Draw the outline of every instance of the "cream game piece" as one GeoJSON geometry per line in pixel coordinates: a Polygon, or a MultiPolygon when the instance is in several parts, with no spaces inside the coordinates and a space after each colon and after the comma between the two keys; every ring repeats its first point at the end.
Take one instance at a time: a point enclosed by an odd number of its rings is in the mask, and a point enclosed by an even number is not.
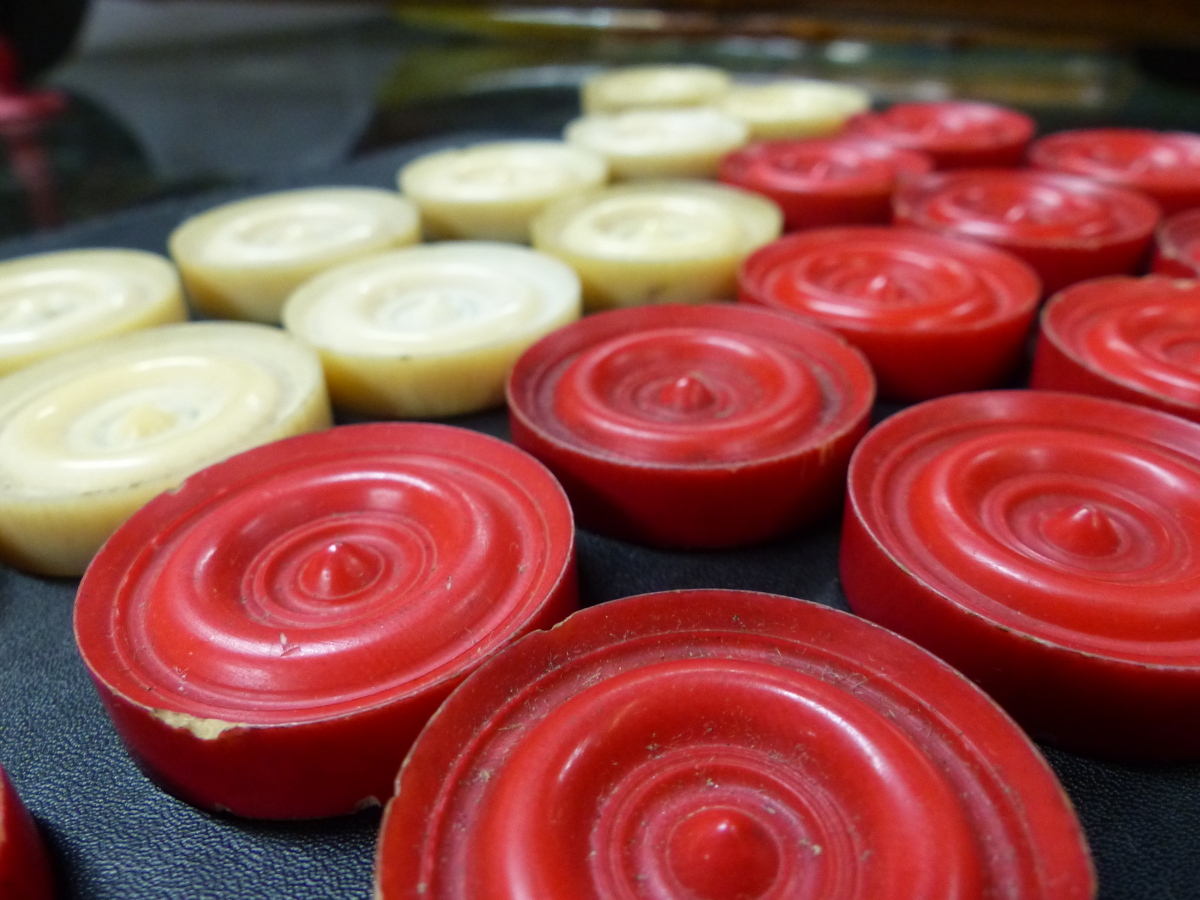
{"type": "Polygon", "coordinates": [[[870,109],[870,96],[866,91],[850,85],[826,81],[803,79],[787,79],[756,85],[736,85],[718,105],[723,111],[747,124],[753,140],[765,140],[819,136],[836,133],[851,116],[870,109]]]}
{"type": "Polygon", "coordinates": [[[160,492],[175,486],[191,473],[250,447],[330,425],[330,411],[318,359],[311,350],[277,329],[252,324],[204,322],[163,326],[93,343],[29,367],[0,380],[0,558],[19,568],[49,575],[79,575],[102,543],[126,518],[160,492]]]}
{"type": "Polygon", "coordinates": [[[530,220],[549,204],[564,196],[604,184],[608,177],[607,166],[598,154],[554,140],[528,140],[485,143],[427,154],[402,167],[397,178],[401,189],[420,209],[423,227],[429,237],[504,241],[528,243],[530,220]]]}
{"type": "Polygon", "coordinates": [[[371,188],[327,187],[266,194],[223,205],[187,219],[169,237],[170,252],[180,270],[190,301],[206,316],[278,323],[283,302],[297,286],[327,268],[362,257],[420,241],[418,214],[412,202],[391,191],[371,188]]]}
{"type": "Polygon", "coordinates": [[[585,307],[597,309],[655,303],[700,302],[733,298],[736,292],[736,269],[747,254],[779,236],[783,217],[777,204],[760,196],[732,187],[699,181],[638,182],[602,189],[556,203],[533,222],[534,246],[567,262],[582,278],[585,307]]]}
{"type": "Polygon", "coordinates": [[[0,263],[0,376],[86,343],[153,326],[182,321],[187,315],[176,270],[166,258],[144,251],[121,249],[91,249],[61,251],[17,258],[0,263]]]}
{"type": "Polygon", "coordinates": [[[558,260],[525,247],[489,242],[449,242],[401,250],[344,266],[326,273],[299,289],[285,306],[284,324],[294,336],[318,349],[334,404],[373,417],[441,417],[483,409],[503,403],[505,379],[517,357],[544,334],[580,317],[580,284],[572,269],[558,260]]]}
{"type": "Polygon", "coordinates": [[[581,89],[581,107],[586,114],[619,112],[632,109],[700,106],[714,104],[730,89],[731,76],[722,69],[710,66],[693,64],[662,64],[617,68],[602,72],[586,80],[581,89]]]}
{"type": "Polygon", "coordinates": [[[605,158],[614,179],[715,177],[723,156],[742,146],[748,138],[749,128],[741,121],[712,108],[698,107],[681,109],[635,110],[609,115],[588,115],[570,122],[564,131],[567,142],[599,154],[605,158]]]}

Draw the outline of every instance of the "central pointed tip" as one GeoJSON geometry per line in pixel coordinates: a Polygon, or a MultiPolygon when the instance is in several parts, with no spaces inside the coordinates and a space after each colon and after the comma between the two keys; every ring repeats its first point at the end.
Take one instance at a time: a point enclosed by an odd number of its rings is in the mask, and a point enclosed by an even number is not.
{"type": "Polygon", "coordinates": [[[716,395],[698,376],[688,374],[680,377],[663,388],[659,396],[659,403],[680,413],[693,413],[712,406],[716,401],[716,395]]]}
{"type": "Polygon", "coordinates": [[[1085,503],[1074,506],[1069,506],[1048,516],[1043,524],[1043,534],[1055,545],[1075,555],[1096,557],[1112,555],[1120,548],[1121,538],[1116,526],[1108,514],[1090,504],[1085,503]]]}
{"type": "Polygon", "coordinates": [[[693,812],[681,821],[673,831],[668,844],[668,861],[676,877],[688,890],[690,896],[704,900],[756,900],[768,893],[778,878],[782,863],[778,845],[771,834],[755,817],[740,809],[717,807],[704,807],[693,812]]]}
{"type": "Polygon", "coordinates": [[[299,573],[299,580],[303,589],[312,596],[324,599],[335,600],[354,594],[373,583],[380,575],[381,567],[379,557],[370,550],[348,542],[333,541],[315,553],[304,563],[299,573]]]}

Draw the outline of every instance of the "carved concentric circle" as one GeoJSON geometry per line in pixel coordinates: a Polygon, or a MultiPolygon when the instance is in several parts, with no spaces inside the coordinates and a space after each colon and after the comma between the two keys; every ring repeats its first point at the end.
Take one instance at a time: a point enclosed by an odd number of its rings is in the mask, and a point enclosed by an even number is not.
{"type": "Polygon", "coordinates": [[[780,78],[757,84],[737,84],[717,103],[718,109],[748,124],[752,140],[767,140],[801,138],[833,134],[852,116],[870,108],[871,98],[868,92],[856,86],[839,82],[799,78],[780,78]]]}
{"type": "Polygon", "coordinates": [[[1086,179],[1043,170],[970,170],[933,174],[901,184],[894,198],[895,221],[953,236],[985,241],[1019,256],[1037,270],[1047,294],[1086,278],[1132,273],[1141,261],[1161,214],[1156,203],[1140,193],[1086,179]]]}
{"type": "Polygon", "coordinates": [[[1100,128],[1064,131],[1049,135],[1034,142],[1029,149],[1029,163],[1039,168],[1081,176],[1120,186],[1141,190],[1153,197],[1167,213],[1200,205],[1200,134],[1161,132],[1145,129],[1100,128]]]}
{"type": "Polygon", "coordinates": [[[187,219],[170,234],[169,245],[192,303],[209,316],[277,323],[283,303],[296,287],[324,270],[352,260],[416,242],[420,239],[419,213],[413,202],[390,191],[366,188],[330,187],[279,192],[256,196],[223,205],[187,219]]]}
{"type": "Polygon", "coordinates": [[[1075,285],[1058,294],[1043,312],[1039,346],[1031,385],[1050,390],[1077,390],[1141,403],[1200,420],[1200,283],[1150,277],[1101,279],[1075,285]]]}
{"type": "Polygon", "coordinates": [[[189,323],[144,330],[80,347],[12,374],[0,386],[0,546],[9,562],[41,572],[79,575],[111,531],[149,499],[201,468],[256,445],[329,425],[329,405],[316,354],[275,329],[240,323],[189,323]]]}
{"type": "Polygon", "coordinates": [[[455,693],[415,746],[401,773],[381,831],[376,885],[382,899],[625,897],[782,900],[988,896],[1002,887],[1026,897],[1090,898],[1091,874],[1079,828],[1053,777],[1024,737],[966,680],[908,643],[845,614],[778,596],[711,590],[648,595],[608,603],[575,616],[551,633],[533,635],[501,655],[455,693]]]}
{"type": "Polygon", "coordinates": [[[565,261],[581,276],[585,306],[594,309],[662,303],[707,302],[733,296],[736,268],[749,253],[780,235],[783,217],[777,205],[762,196],[730,186],[695,180],[635,181],[562,198],[539,215],[531,225],[533,247],[565,261]]]}
{"type": "Polygon", "coordinates": [[[1146,664],[1196,666],[1200,658],[1200,550],[1196,525],[1200,520],[1200,427],[1148,410],[1087,397],[1041,391],[952,396],[917,406],[882,423],[863,441],[850,470],[850,502],[856,519],[899,568],[950,604],[1011,630],[1072,650],[1146,664]]]}
{"type": "Polygon", "coordinates": [[[926,174],[933,168],[932,160],[924,154],[898,148],[882,142],[852,137],[830,138],[756,143],[728,155],[722,163],[719,178],[724,182],[760,193],[779,203],[784,212],[786,230],[845,224],[885,224],[891,219],[890,196],[899,179],[926,174]]]}
{"type": "Polygon", "coordinates": [[[615,113],[627,110],[709,106],[728,92],[731,82],[729,73],[717,67],[693,64],[660,64],[614,68],[597,74],[585,80],[581,90],[581,104],[585,113],[615,113]]]}
{"type": "Polygon", "coordinates": [[[0,262],[0,373],[5,374],[43,358],[86,343],[151,326],[181,321],[187,317],[178,276],[169,261],[157,254],[125,249],[63,250],[0,262]]]}
{"type": "Polygon", "coordinates": [[[641,307],[595,315],[555,332],[536,344],[519,360],[508,382],[508,399],[514,441],[544,461],[565,484],[581,521],[590,527],[652,543],[685,546],[725,546],[760,539],[819,516],[840,494],[843,466],[864,428],[874,396],[874,379],[862,357],[833,333],[788,316],[735,305],[641,307]]]}
{"type": "Polygon", "coordinates": [[[522,359],[509,385],[514,412],[551,438],[580,452],[650,464],[714,467],[759,461],[822,444],[852,426],[871,404],[860,360],[830,333],[747,309],[705,306],[624,310],[592,317],[552,335],[522,359]]]}
{"type": "Polygon", "coordinates": [[[924,227],[948,230],[977,239],[1035,245],[1054,244],[1096,246],[1152,231],[1158,217],[1153,204],[1139,195],[1075,177],[1031,171],[999,170],[930,175],[901,189],[896,198],[898,216],[904,221],[924,227]]]}
{"type": "Polygon", "coordinates": [[[746,143],[749,129],[739,120],[708,107],[692,108],[632,110],[610,115],[589,115],[573,120],[564,128],[564,136],[568,143],[595,152],[607,160],[613,179],[656,178],[710,178],[714,176],[723,156],[746,143]]]}
{"type": "Polygon", "coordinates": [[[851,464],[840,554],[841,584],[854,611],[919,643],[967,675],[1001,703],[1031,735],[1077,752],[1133,760],[1185,760],[1200,757],[1200,528],[1200,425],[1143,407],[1078,394],[1018,391],[955,395],[911,407],[884,421],[863,440],[851,464]]]}
{"type": "Polygon", "coordinates": [[[914,175],[928,173],[933,165],[928,157],[916,152],[903,150],[882,142],[846,137],[756,143],[727,157],[722,167],[721,179],[751,190],[768,189],[814,192],[823,191],[853,194],[864,192],[890,192],[899,174],[914,175]]]}
{"type": "Polygon", "coordinates": [[[685,327],[657,329],[611,340],[582,352],[563,372],[553,394],[553,411],[556,419],[571,436],[601,452],[665,463],[734,461],[773,455],[794,446],[797,438],[819,425],[823,394],[815,375],[770,341],[685,327]]]}
{"type": "Polygon", "coordinates": [[[892,330],[969,329],[987,326],[1014,316],[1030,317],[1041,290],[1034,273],[1017,259],[984,246],[907,229],[883,228],[816,229],[782,239],[755,253],[742,268],[742,299],[811,316],[828,325],[850,331],[876,329],[892,330]]]}
{"type": "Polygon", "coordinates": [[[602,155],[555,140],[514,140],[489,142],[437,151],[419,157],[401,168],[397,178],[402,192],[419,206],[426,237],[490,240],[528,243],[530,221],[549,204],[560,198],[597,187],[608,180],[608,167],[602,155]]]}
{"type": "Polygon", "coordinates": [[[929,153],[940,168],[1018,164],[1027,144],[1034,134],[1035,122],[1027,116],[1012,109],[987,103],[956,101],[929,102],[896,104],[883,112],[862,114],[851,119],[847,126],[846,133],[886,142],[901,148],[929,153]]]}
{"type": "Polygon", "coordinates": [[[1014,368],[1040,295],[1040,282],[1031,268],[1010,254],[973,242],[952,239],[914,229],[860,227],[806,230],[771,243],[748,258],[739,275],[740,300],[805,316],[840,333],[867,354],[885,395],[916,398],[992,386],[1014,368]]]}
{"type": "MultiPolygon", "coordinates": [[[[415,733],[436,702],[481,660],[529,628],[552,624],[574,604],[573,530],[567,501],[550,475],[529,456],[495,439],[445,425],[354,425],[262,448],[206,470],[135,515],[112,539],[84,578],[76,610],[76,630],[83,658],[113,705],[133,704],[143,717],[164,719],[183,731],[280,728],[297,739],[275,762],[290,772],[309,764],[302,725],[312,725],[314,734],[344,722],[344,741],[353,740],[356,719],[390,721],[390,733],[415,733]]],[[[155,760],[136,729],[122,732],[135,753],[163,770],[167,783],[189,783],[182,761],[155,760]]],[[[209,798],[232,792],[228,783],[184,788],[209,798]]],[[[349,742],[339,748],[351,767],[357,751],[349,742]]],[[[348,811],[366,792],[342,800],[348,811]]],[[[374,797],[386,796],[386,787],[374,784],[374,797]]],[[[397,762],[403,746],[387,751],[397,762]]]]}
{"type": "Polygon", "coordinates": [[[207,471],[129,521],[89,573],[81,594],[80,622],[104,622],[109,636],[90,635],[84,654],[121,692],[196,717],[259,725],[313,720],[384,703],[459,676],[470,660],[505,642],[534,619],[570,561],[569,517],[564,500],[545,471],[519,451],[486,437],[438,425],[352,426],[262,449],[207,471]],[[154,544],[146,548],[143,535],[152,529],[154,544]]]}

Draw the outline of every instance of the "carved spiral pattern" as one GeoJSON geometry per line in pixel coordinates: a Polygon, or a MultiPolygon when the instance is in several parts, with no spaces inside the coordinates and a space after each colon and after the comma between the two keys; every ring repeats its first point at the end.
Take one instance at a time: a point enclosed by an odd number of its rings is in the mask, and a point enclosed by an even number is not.
{"type": "Polygon", "coordinates": [[[1030,270],[1012,257],[979,245],[909,230],[885,228],[811,230],[782,239],[755,253],[742,268],[741,283],[744,298],[761,304],[811,315],[832,326],[860,330],[871,328],[918,330],[974,327],[1030,314],[1039,297],[1039,282],[1030,270]]]}
{"type": "Polygon", "coordinates": [[[1092,281],[1062,291],[1043,315],[1042,339],[1050,342],[1068,358],[1107,381],[1193,407],[1200,417],[1200,284],[1157,278],[1137,279],[1130,278],[1092,281]]]}
{"type": "Polygon", "coordinates": [[[562,585],[573,554],[571,517],[565,498],[548,473],[524,453],[491,438],[444,426],[392,424],[341,428],[260,449],[205,471],[136,515],[112,540],[85,580],[77,613],[81,622],[103,620],[103,630],[80,626],[81,650],[95,673],[120,694],[198,719],[263,725],[314,721],[375,707],[446,683],[530,625],[562,585]]]}
{"type": "Polygon", "coordinates": [[[1036,167],[1095,179],[1105,182],[1142,190],[1152,195],[1168,211],[1184,209],[1195,205],[1200,196],[1200,136],[1186,133],[1158,132],[1146,129],[1083,129],[1056,133],[1036,141],[1029,149],[1030,162],[1036,167]]]}
{"type": "Polygon", "coordinates": [[[901,569],[963,608],[1005,627],[1073,648],[1147,663],[1194,659],[1200,651],[1200,555],[1194,523],[1200,520],[1200,429],[1182,420],[1132,406],[1080,396],[1042,392],[1013,392],[950,397],[917,406],[886,421],[863,440],[851,469],[850,500],[863,524],[901,569]]]}
{"type": "Polygon", "coordinates": [[[1155,204],[1136,193],[1080,178],[1044,172],[1013,170],[932,174],[900,188],[896,200],[897,218],[904,222],[986,240],[1030,245],[1095,246],[1150,234],[1159,216],[1155,204]]]}
{"type": "Polygon", "coordinates": [[[557,439],[591,454],[664,464],[699,465],[760,460],[828,442],[858,421],[870,401],[869,376],[861,359],[834,335],[806,324],[747,309],[711,307],[652,307],[622,310],[591,317],[557,332],[531,350],[514,374],[509,397],[520,414],[557,439]]]}
{"type": "Polygon", "coordinates": [[[1049,773],[1023,738],[976,689],[933,658],[858,619],[788,598],[725,591],[688,591],[619,600],[574,616],[552,633],[535,635],[505,653],[455,694],[417,744],[403,770],[383,827],[377,884],[381,898],[594,898],[790,900],[987,896],[1002,884],[1026,897],[1051,896],[1042,855],[1067,872],[1052,896],[1085,898],[1090,878],[1077,828],[1049,773]]]}

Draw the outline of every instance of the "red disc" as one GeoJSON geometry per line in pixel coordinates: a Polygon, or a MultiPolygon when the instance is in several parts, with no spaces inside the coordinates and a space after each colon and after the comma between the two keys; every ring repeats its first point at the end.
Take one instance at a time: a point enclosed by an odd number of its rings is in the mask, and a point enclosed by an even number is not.
{"type": "Polygon", "coordinates": [[[572,520],[567,500],[550,474],[530,456],[495,438],[444,425],[392,423],[341,427],[264,446],[202,471],[140,510],[110,539],[84,575],[75,608],[76,642],[115,724],[133,754],[162,786],[193,804],[259,818],[311,817],[344,813],[386,799],[404,751],[449,690],[485,658],[524,632],[553,624],[576,606],[572,520]]]}
{"type": "Polygon", "coordinates": [[[1008,253],[978,243],[949,238],[916,229],[863,227],[814,230],[788,236],[757,251],[744,263],[739,276],[739,300],[802,315],[836,331],[864,353],[873,368],[883,395],[905,399],[923,399],[943,394],[995,386],[1016,368],[1041,294],[1040,281],[1029,266],[1008,253]]]}
{"type": "Polygon", "coordinates": [[[1047,136],[1033,143],[1029,150],[1029,160],[1034,167],[1095,179],[1105,183],[1142,191],[1152,197],[1166,214],[1200,205],[1200,134],[1161,132],[1145,129],[1102,128],[1065,131],[1047,136]]]}
{"type": "Polygon", "coordinates": [[[578,900],[582,898],[640,898],[646,900],[911,900],[915,898],[1089,900],[1094,886],[1086,845],[1067,799],[1038,752],[1000,710],[961,675],[906,641],[845,613],[786,597],[737,591],[695,590],[637,596],[584,610],[549,633],[531,635],[488,664],[453,695],[413,747],[382,825],[375,875],[379,900],[578,900]]]}
{"type": "Polygon", "coordinates": [[[1144,278],[1115,277],[1080,283],[1064,290],[1047,305],[1042,314],[1041,328],[1030,384],[1036,389],[1070,391],[1106,396],[1156,408],[1200,422],[1200,281],[1151,276],[1144,278]]]}
{"type": "Polygon", "coordinates": [[[509,377],[508,398],[513,440],[547,464],[565,486],[581,525],[648,544],[690,547],[718,547],[758,541],[813,520],[834,507],[842,493],[848,456],[865,430],[874,395],[874,379],[862,355],[835,334],[790,316],[733,305],[633,307],[592,316],[550,334],[524,354],[509,377]]]}
{"type": "Polygon", "coordinates": [[[980,170],[933,174],[901,185],[894,198],[896,222],[938,231],[951,236],[979,240],[1008,250],[1029,263],[1040,275],[1046,295],[1077,281],[1105,275],[1133,273],[1140,263],[1159,219],[1159,208],[1143,194],[1072,176],[1031,170],[980,170]]]}
{"type": "Polygon", "coordinates": [[[21,801],[4,771],[0,768],[0,896],[6,900],[52,900],[56,896],[50,864],[33,819],[21,801]]]}
{"type": "Polygon", "coordinates": [[[891,195],[899,178],[926,174],[933,169],[932,159],[926,154],[900,149],[882,142],[843,137],[792,141],[781,141],[752,144],[725,157],[719,175],[721,181],[763,195],[776,202],[783,210],[785,230],[848,224],[885,224],[891,220],[891,195]]]}
{"type": "Polygon", "coordinates": [[[1156,233],[1156,250],[1153,263],[1153,271],[1161,274],[1185,278],[1200,278],[1200,208],[1176,214],[1162,222],[1156,233]]]}
{"type": "Polygon", "coordinates": [[[841,550],[841,583],[854,611],[915,640],[979,683],[1036,737],[1083,752],[1131,758],[1195,758],[1200,756],[1200,425],[1137,406],[1075,394],[1017,391],[957,395],[921,403],[885,420],[864,439],[852,460],[841,550]]]}
{"type": "Polygon", "coordinates": [[[848,121],[844,133],[883,141],[904,149],[919,151],[929,154],[939,169],[1016,166],[1021,164],[1026,148],[1037,127],[1030,117],[1012,109],[987,103],[960,101],[937,101],[897,104],[883,112],[859,114],[848,121]]]}

